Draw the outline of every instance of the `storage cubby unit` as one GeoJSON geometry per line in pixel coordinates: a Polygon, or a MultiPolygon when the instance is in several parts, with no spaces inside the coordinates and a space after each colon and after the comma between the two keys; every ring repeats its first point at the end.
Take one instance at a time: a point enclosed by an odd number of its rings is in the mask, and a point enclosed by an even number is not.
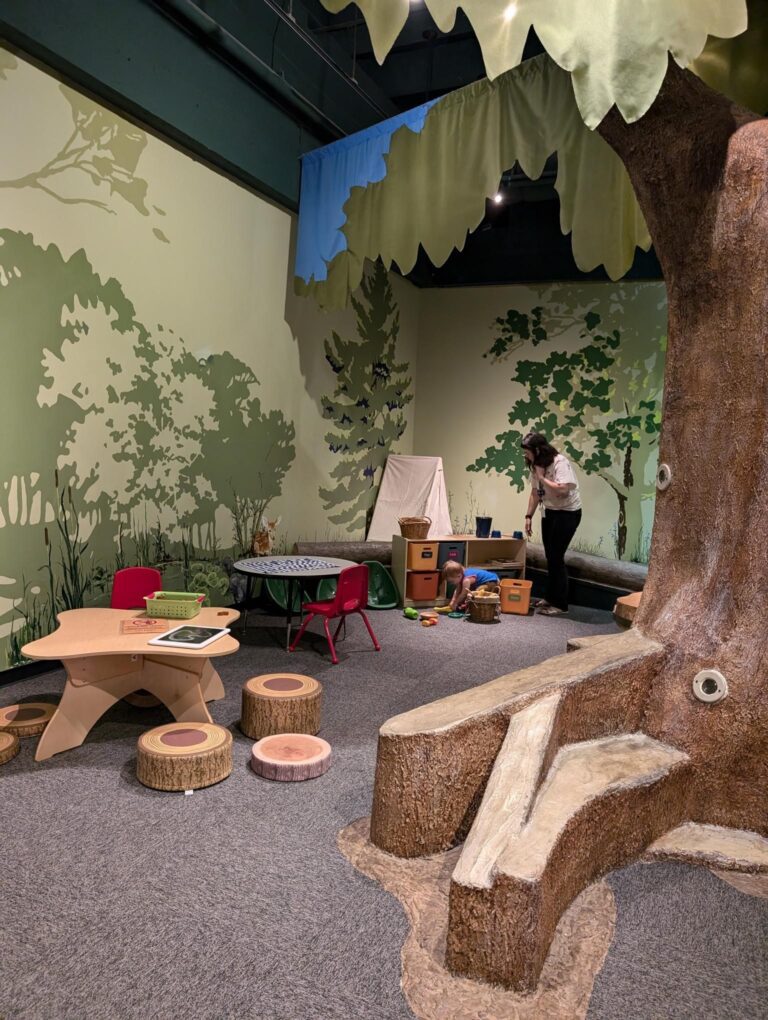
{"type": "Polygon", "coordinates": [[[460,535],[436,537],[425,540],[408,539],[394,534],[392,542],[392,575],[398,590],[401,606],[421,608],[447,603],[444,586],[438,582],[437,597],[422,598],[418,595],[433,591],[435,568],[442,565],[449,552],[458,554],[455,558],[466,567],[481,567],[496,572],[500,577],[525,578],[526,540],[506,536],[480,539],[472,535],[460,535]]]}

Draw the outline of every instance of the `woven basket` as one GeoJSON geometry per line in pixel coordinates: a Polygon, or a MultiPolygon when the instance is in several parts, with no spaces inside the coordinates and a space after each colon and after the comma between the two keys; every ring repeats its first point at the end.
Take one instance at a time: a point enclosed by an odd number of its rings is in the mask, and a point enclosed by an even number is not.
{"type": "Polygon", "coordinates": [[[145,596],[146,609],[147,615],[156,618],[185,619],[192,619],[199,613],[203,602],[206,596],[202,593],[170,592],[155,592],[150,596],[145,596]]]}
{"type": "Polygon", "coordinates": [[[421,517],[402,517],[398,519],[402,538],[415,539],[419,540],[426,539],[432,523],[431,519],[426,515],[421,517]]]}
{"type": "Polygon", "coordinates": [[[499,618],[500,610],[499,585],[488,585],[483,589],[469,593],[467,606],[470,619],[474,622],[486,623],[494,622],[499,618]]]}

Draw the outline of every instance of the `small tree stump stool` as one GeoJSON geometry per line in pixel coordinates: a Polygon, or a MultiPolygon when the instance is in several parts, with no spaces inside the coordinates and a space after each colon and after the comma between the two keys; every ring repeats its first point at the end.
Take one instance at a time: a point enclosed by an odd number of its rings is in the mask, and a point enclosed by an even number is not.
{"type": "Polygon", "coordinates": [[[29,737],[41,734],[56,711],[57,705],[44,702],[28,702],[7,706],[0,708],[0,731],[6,731],[20,737],[29,737]]]}
{"type": "Polygon", "coordinates": [[[4,731],[0,731],[0,765],[5,764],[18,754],[20,749],[20,742],[16,734],[4,731]]]}
{"type": "Polygon", "coordinates": [[[315,734],[320,730],[321,714],[322,684],[310,676],[286,673],[264,674],[250,679],[243,686],[240,728],[249,737],[258,740],[270,735],[284,733],[298,733],[315,734]]]}
{"type": "Polygon", "coordinates": [[[642,592],[634,592],[629,595],[620,597],[616,601],[613,612],[616,622],[623,626],[630,626],[633,621],[641,600],[642,592]]]}
{"type": "Polygon", "coordinates": [[[256,773],[264,778],[281,781],[301,781],[317,777],[328,771],[331,763],[331,746],[324,740],[316,736],[299,733],[284,733],[266,737],[260,740],[253,746],[251,756],[251,766],[256,773]]]}
{"type": "Polygon", "coordinates": [[[229,776],[232,770],[232,735],[228,730],[215,724],[174,722],[154,728],[141,735],[137,745],[137,777],[142,784],[155,790],[176,791],[199,789],[217,783],[229,776]]]}

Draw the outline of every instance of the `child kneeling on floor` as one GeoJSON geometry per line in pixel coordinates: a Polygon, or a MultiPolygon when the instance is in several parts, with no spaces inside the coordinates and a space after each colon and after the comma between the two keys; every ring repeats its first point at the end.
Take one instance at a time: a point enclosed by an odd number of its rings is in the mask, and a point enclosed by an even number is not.
{"type": "Polygon", "coordinates": [[[463,609],[466,605],[468,592],[483,590],[487,584],[499,584],[499,577],[494,573],[479,567],[469,567],[465,568],[455,560],[447,560],[443,566],[442,571],[442,580],[454,585],[455,589],[450,602],[451,611],[463,609]]]}

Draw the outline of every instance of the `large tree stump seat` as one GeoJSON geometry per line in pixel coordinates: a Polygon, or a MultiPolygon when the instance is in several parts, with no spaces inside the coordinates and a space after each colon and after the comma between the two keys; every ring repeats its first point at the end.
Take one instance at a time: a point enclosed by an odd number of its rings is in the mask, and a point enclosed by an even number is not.
{"type": "Polygon", "coordinates": [[[312,677],[291,673],[276,673],[257,676],[250,679],[243,685],[240,730],[256,741],[273,734],[292,733],[316,734],[320,730],[321,716],[322,684],[312,677]]]}
{"type": "Polygon", "coordinates": [[[283,733],[265,737],[253,746],[251,760],[252,769],[259,775],[265,778],[280,781],[301,781],[318,777],[328,771],[331,763],[331,746],[325,740],[312,735],[297,733],[283,733]]]}
{"type": "Polygon", "coordinates": [[[20,749],[20,742],[16,734],[4,731],[0,731],[0,765],[5,764],[18,754],[20,749]]]}
{"type": "Polygon", "coordinates": [[[0,708],[0,731],[4,731],[14,734],[19,737],[29,737],[38,735],[42,733],[56,710],[57,705],[45,702],[28,702],[7,706],[0,708]]]}
{"type": "Polygon", "coordinates": [[[137,777],[142,784],[153,789],[167,791],[193,790],[213,785],[228,777],[232,770],[232,735],[228,730],[215,724],[173,722],[152,729],[140,735],[137,746],[137,777]]]}
{"type": "Polygon", "coordinates": [[[616,734],[559,747],[563,691],[552,693],[513,716],[451,881],[446,958],[449,969],[458,974],[527,992],[536,986],[560,916],[580,891],[598,876],[642,852],[648,841],[673,826],[684,811],[684,788],[689,760],[686,754],[640,733],[616,734]],[[599,842],[600,854],[586,852],[594,838],[599,842]],[[568,873],[563,872],[562,861],[570,863],[568,873]],[[614,825],[617,813],[623,824],[614,825]],[[536,914],[537,924],[528,922],[536,914]]]}

